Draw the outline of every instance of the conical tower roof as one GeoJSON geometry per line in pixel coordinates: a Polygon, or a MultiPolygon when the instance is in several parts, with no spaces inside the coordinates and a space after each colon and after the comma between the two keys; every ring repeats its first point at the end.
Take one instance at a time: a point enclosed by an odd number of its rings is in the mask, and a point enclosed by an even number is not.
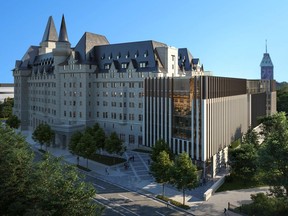
{"type": "Polygon", "coordinates": [[[63,14],[62,17],[62,18],[60,30],[59,37],[58,41],[61,42],[69,42],[68,38],[68,34],[67,33],[65,19],[63,14]]]}
{"type": "Polygon", "coordinates": [[[264,53],[262,60],[260,64],[260,67],[270,66],[273,67],[273,64],[271,59],[269,53],[264,53]]]}
{"type": "Polygon", "coordinates": [[[58,40],[58,36],[55,26],[52,16],[50,16],[48,20],[47,24],[42,40],[42,42],[51,41],[56,41],[58,40]]]}

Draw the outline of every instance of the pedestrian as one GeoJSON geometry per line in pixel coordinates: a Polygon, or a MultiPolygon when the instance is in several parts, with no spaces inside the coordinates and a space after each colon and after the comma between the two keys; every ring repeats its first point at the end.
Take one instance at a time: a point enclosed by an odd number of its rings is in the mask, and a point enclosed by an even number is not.
{"type": "Polygon", "coordinates": [[[169,209],[170,204],[170,200],[168,200],[167,202],[167,206],[169,209]]]}
{"type": "Polygon", "coordinates": [[[106,167],[105,171],[108,176],[109,174],[108,167],[107,169],[106,167]]]}
{"type": "Polygon", "coordinates": [[[147,160],[148,165],[150,165],[150,159],[147,160]]]}

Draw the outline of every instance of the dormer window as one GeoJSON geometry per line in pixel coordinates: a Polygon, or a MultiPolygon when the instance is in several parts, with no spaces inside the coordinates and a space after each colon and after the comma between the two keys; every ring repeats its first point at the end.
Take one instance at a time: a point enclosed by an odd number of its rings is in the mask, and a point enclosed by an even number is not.
{"type": "Polygon", "coordinates": [[[128,64],[126,63],[122,63],[121,66],[122,69],[126,69],[128,64]]]}
{"type": "Polygon", "coordinates": [[[111,53],[108,58],[109,60],[112,59],[112,53],[111,53]]]}
{"type": "Polygon", "coordinates": [[[146,50],[144,54],[144,57],[147,57],[148,55],[148,51],[146,50]]]}
{"type": "Polygon", "coordinates": [[[147,62],[140,62],[139,65],[140,68],[145,68],[147,64],[145,63],[147,62]]]}
{"type": "Polygon", "coordinates": [[[105,59],[105,54],[103,54],[101,58],[102,60],[105,59]]]}
{"type": "Polygon", "coordinates": [[[110,64],[105,64],[104,67],[104,69],[110,69],[110,64]]]}
{"type": "Polygon", "coordinates": [[[139,56],[139,52],[137,51],[135,54],[135,58],[137,58],[139,56]]]}
{"type": "Polygon", "coordinates": [[[125,57],[126,59],[130,57],[130,53],[128,52],[125,57]]]}
{"type": "Polygon", "coordinates": [[[117,56],[117,60],[118,59],[121,57],[121,53],[120,52],[117,56]]]}

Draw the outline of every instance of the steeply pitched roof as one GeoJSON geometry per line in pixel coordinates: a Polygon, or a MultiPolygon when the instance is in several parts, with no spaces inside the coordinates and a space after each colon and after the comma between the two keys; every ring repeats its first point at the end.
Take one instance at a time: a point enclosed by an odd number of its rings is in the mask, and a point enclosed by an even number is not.
{"type": "Polygon", "coordinates": [[[47,24],[42,40],[42,42],[49,41],[56,41],[58,40],[58,36],[55,26],[52,16],[50,16],[48,20],[47,24]]]}
{"type": "Polygon", "coordinates": [[[61,42],[69,42],[68,38],[68,34],[67,33],[65,19],[63,14],[62,17],[62,18],[60,30],[59,37],[58,41],[61,42]]]}
{"type": "Polygon", "coordinates": [[[271,59],[269,53],[264,53],[262,60],[260,64],[260,67],[270,66],[273,67],[273,64],[271,59]]]}

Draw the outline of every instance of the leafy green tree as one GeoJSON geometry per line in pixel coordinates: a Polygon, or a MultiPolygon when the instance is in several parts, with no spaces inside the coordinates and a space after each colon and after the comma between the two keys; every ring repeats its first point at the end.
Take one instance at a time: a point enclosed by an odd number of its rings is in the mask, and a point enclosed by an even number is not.
{"type": "Polygon", "coordinates": [[[171,182],[178,190],[182,190],[183,194],[183,205],[185,205],[185,191],[187,190],[196,188],[198,185],[197,167],[193,164],[191,159],[190,159],[188,154],[186,152],[179,154],[175,159],[174,165],[173,165],[171,170],[172,175],[172,179],[171,182]]]}
{"type": "Polygon", "coordinates": [[[76,148],[76,151],[80,154],[78,155],[82,156],[86,158],[86,166],[88,169],[88,159],[94,154],[95,154],[97,148],[94,142],[94,138],[89,132],[85,131],[78,144],[76,148]]]}
{"type": "Polygon", "coordinates": [[[254,145],[253,146],[256,148],[260,147],[259,146],[259,142],[258,140],[259,138],[257,132],[254,131],[253,128],[249,127],[249,128],[245,134],[244,135],[242,141],[242,143],[254,145]]]}
{"type": "Polygon", "coordinates": [[[0,181],[0,209],[1,215],[17,215],[9,212],[15,209],[15,211],[21,208],[22,204],[25,200],[24,198],[28,192],[31,185],[30,173],[34,171],[32,168],[34,155],[28,146],[24,138],[14,132],[11,128],[7,127],[0,127],[0,181]],[[19,203],[18,206],[14,204],[19,203]]]}
{"type": "Polygon", "coordinates": [[[240,147],[230,151],[229,154],[229,163],[231,167],[231,175],[232,175],[242,180],[249,180],[247,181],[254,180],[254,179],[257,173],[257,169],[258,165],[257,162],[258,156],[257,151],[252,144],[242,144],[240,147]]]}
{"type": "Polygon", "coordinates": [[[118,136],[116,133],[117,132],[112,132],[109,137],[105,140],[105,150],[110,154],[116,154],[121,155],[123,154],[125,150],[125,146],[124,146],[122,141],[118,136]]]}
{"type": "Polygon", "coordinates": [[[104,130],[102,128],[98,128],[95,133],[94,137],[95,143],[97,147],[97,149],[104,149],[105,147],[105,140],[106,138],[104,130]]]}
{"type": "Polygon", "coordinates": [[[14,100],[15,99],[11,98],[8,97],[7,99],[6,97],[2,103],[0,103],[0,116],[4,118],[6,118],[12,115],[12,109],[14,105],[14,100]]]}
{"type": "Polygon", "coordinates": [[[174,156],[170,148],[169,147],[169,146],[164,140],[160,139],[161,140],[157,140],[155,144],[152,148],[152,151],[150,156],[152,161],[155,161],[156,162],[158,157],[160,153],[160,152],[164,151],[168,153],[169,155],[169,157],[172,161],[174,158],[174,156]]]}
{"type": "Polygon", "coordinates": [[[277,198],[272,196],[270,197],[263,193],[256,193],[258,194],[253,194],[251,195],[252,203],[247,205],[243,205],[241,208],[242,212],[248,215],[263,216],[279,216],[288,215],[288,199],[281,197],[283,198],[277,198]]]}
{"type": "Polygon", "coordinates": [[[259,155],[259,165],[265,174],[263,178],[264,182],[273,187],[285,187],[284,195],[288,197],[288,144],[288,124],[286,116],[284,112],[281,112],[265,118],[262,120],[264,130],[265,138],[260,148],[259,155]]]}
{"type": "MultiPolygon", "coordinates": [[[[79,155],[79,148],[78,146],[83,135],[80,131],[78,131],[73,134],[72,134],[69,145],[68,146],[69,151],[74,155],[74,154],[79,155]]],[[[79,165],[79,156],[77,156],[77,165],[79,165]]]]}
{"type": "Polygon", "coordinates": [[[280,87],[281,88],[277,89],[277,111],[279,112],[283,112],[288,113],[288,85],[287,83],[283,83],[280,87]]]}
{"type": "Polygon", "coordinates": [[[173,161],[171,161],[169,155],[166,151],[161,151],[156,161],[152,161],[150,168],[150,171],[155,179],[157,183],[163,184],[162,185],[162,194],[164,197],[164,190],[165,184],[167,184],[171,179],[171,169],[173,165],[173,161]]]}
{"type": "Polygon", "coordinates": [[[46,149],[47,152],[47,147],[49,147],[54,136],[54,132],[48,124],[44,123],[37,126],[32,135],[32,139],[36,142],[39,142],[42,150],[43,143],[44,145],[45,143],[46,149]]]}
{"type": "Polygon", "coordinates": [[[80,177],[75,167],[60,162],[63,159],[52,157],[48,153],[42,161],[36,165],[36,172],[34,172],[32,176],[33,180],[33,186],[28,194],[28,198],[35,201],[29,207],[29,213],[34,216],[34,210],[36,209],[46,213],[54,215],[100,215],[103,210],[103,208],[95,204],[91,198],[95,196],[95,188],[90,184],[83,182],[84,175],[80,177]]]}
{"type": "Polygon", "coordinates": [[[11,115],[6,121],[6,123],[9,127],[17,129],[19,128],[21,122],[17,116],[15,115],[11,115]]]}

